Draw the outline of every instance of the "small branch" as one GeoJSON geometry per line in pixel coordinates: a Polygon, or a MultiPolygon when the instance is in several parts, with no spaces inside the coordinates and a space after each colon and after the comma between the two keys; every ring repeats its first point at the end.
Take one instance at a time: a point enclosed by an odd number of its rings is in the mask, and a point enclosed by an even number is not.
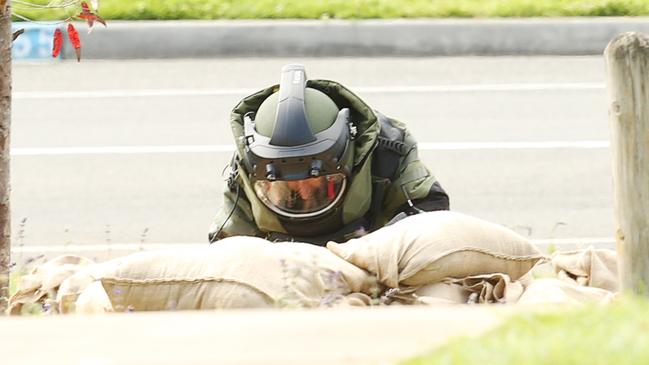
{"type": "Polygon", "coordinates": [[[37,24],[46,25],[57,25],[64,24],[68,22],[74,18],[74,16],[70,16],[65,19],[60,21],[50,22],[36,21],[24,16],[16,13],[12,14],[12,15],[22,20],[33,23],[37,24]]]}
{"type": "Polygon", "coordinates": [[[12,4],[17,4],[29,8],[33,10],[40,9],[62,9],[67,8],[71,6],[79,5],[80,1],[78,0],[72,0],[66,3],[58,4],[53,3],[55,2],[51,2],[46,5],[35,4],[30,2],[18,0],[12,0],[12,4]]]}
{"type": "Polygon", "coordinates": [[[12,42],[16,40],[19,36],[25,32],[25,29],[22,28],[15,31],[12,36],[12,42]]]}

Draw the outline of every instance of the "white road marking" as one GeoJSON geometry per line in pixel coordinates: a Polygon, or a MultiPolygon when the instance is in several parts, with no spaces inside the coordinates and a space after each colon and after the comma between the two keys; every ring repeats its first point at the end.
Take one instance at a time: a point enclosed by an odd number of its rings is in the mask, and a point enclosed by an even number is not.
{"type": "MultiPolygon", "coordinates": [[[[61,155],[134,154],[177,153],[234,152],[234,145],[223,145],[177,145],[155,146],[129,146],[65,147],[11,148],[11,156],[38,156],[61,155]]],[[[609,141],[550,141],[508,142],[462,142],[440,143],[426,142],[417,144],[420,151],[440,150],[445,151],[468,150],[499,150],[522,149],[605,149],[609,147],[609,141]]]]}
{"type": "Polygon", "coordinates": [[[609,147],[610,142],[603,140],[597,140],[593,141],[528,141],[496,142],[461,142],[439,143],[418,143],[418,150],[491,150],[510,149],[559,149],[563,148],[572,149],[604,149],[609,147]]]}
{"type": "MultiPolygon", "coordinates": [[[[208,242],[203,243],[124,243],[102,244],[95,244],[81,245],[77,244],[63,245],[32,245],[16,246],[12,247],[12,253],[57,253],[66,252],[71,253],[92,252],[115,251],[132,251],[180,248],[189,248],[208,247],[208,242]]],[[[547,239],[531,239],[530,242],[536,245],[572,246],[579,246],[586,247],[589,245],[614,245],[616,241],[611,237],[586,237],[584,238],[569,238],[547,239]]]]}
{"type": "Polygon", "coordinates": [[[75,155],[98,154],[141,154],[164,153],[180,153],[225,152],[230,152],[234,151],[234,145],[169,145],[165,146],[118,146],[76,147],[55,147],[33,148],[11,148],[11,156],[31,156],[54,155],[75,155]]]}
{"type": "MultiPolygon", "coordinates": [[[[561,91],[604,90],[606,86],[602,83],[504,83],[502,84],[466,84],[444,85],[396,86],[371,86],[349,87],[353,91],[360,94],[410,93],[438,93],[461,92],[485,92],[508,91],[561,91]]],[[[256,92],[261,89],[249,88],[232,88],[228,89],[130,89],[74,91],[14,91],[12,95],[14,99],[20,100],[25,99],[61,99],[72,98],[76,99],[85,98],[121,98],[144,97],[167,97],[190,96],[245,96],[256,92]]]]}
{"type": "Polygon", "coordinates": [[[12,247],[12,253],[38,253],[61,252],[68,252],[72,253],[85,252],[120,251],[129,251],[152,250],[178,248],[189,248],[204,247],[209,246],[207,242],[203,243],[143,243],[125,243],[103,244],[95,244],[81,245],[77,244],[63,245],[26,245],[22,247],[12,247]]]}

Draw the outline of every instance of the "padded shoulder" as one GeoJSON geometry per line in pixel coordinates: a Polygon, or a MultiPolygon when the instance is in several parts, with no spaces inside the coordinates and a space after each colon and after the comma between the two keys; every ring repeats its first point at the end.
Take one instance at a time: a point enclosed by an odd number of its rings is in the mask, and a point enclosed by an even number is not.
{"type": "Polygon", "coordinates": [[[407,132],[404,124],[394,119],[387,117],[379,112],[375,111],[380,128],[379,135],[377,139],[377,145],[374,151],[372,171],[373,175],[377,177],[393,180],[403,157],[407,155],[415,146],[415,141],[411,138],[407,138],[407,132]]]}

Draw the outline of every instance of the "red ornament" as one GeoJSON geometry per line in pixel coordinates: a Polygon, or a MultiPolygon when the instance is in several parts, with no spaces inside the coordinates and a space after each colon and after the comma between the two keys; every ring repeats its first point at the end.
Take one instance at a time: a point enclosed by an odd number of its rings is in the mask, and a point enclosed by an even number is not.
{"type": "Polygon", "coordinates": [[[81,54],[81,45],[79,35],[75,27],[70,23],[67,28],[68,36],[69,39],[72,45],[75,49],[76,54],[78,61],[79,62],[80,62],[81,54]]]}
{"type": "Polygon", "coordinates": [[[53,41],[52,56],[54,58],[58,57],[60,53],[62,48],[63,38],[62,32],[60,28],[57,28],[54,33],[53,37],[53,41]]]}

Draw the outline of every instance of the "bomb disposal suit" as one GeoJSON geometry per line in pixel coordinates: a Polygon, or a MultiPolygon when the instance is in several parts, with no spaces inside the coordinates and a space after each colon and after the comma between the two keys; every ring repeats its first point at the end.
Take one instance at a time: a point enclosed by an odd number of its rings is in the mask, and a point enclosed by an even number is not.
{"type": "Polygon", "coordinates": [[[329,241],[342,242],[382,227],[391,221],[416,212],[449,209],[449,198],[435,178],[419,159],[415,141],[403,123],[385,116],[374,110],[352,92],[337,82],[325,80],[308,80],[303,65],[288,65],[282,68],[281,83],[244,98],[232,111],[230,123],[237,147],[228,170],[229,176],[224,195],[224,203],[209,232],[210,242],[234,235],[257,236],[276,241],[295,241],[323,244],[329,241]]]}

